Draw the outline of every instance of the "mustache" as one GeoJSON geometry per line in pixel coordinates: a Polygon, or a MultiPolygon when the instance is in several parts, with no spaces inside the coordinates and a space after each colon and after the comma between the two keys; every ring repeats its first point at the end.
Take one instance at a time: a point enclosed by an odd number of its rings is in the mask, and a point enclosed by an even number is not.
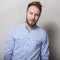
{"type": "Polygon", "coordinates": [[[27,18],[26,21],[28,25],[32,26],[32,27],[36,25],[37,22],[36,21],[33,25],[29,25],[31,24],[29,22],[27,18]]]}

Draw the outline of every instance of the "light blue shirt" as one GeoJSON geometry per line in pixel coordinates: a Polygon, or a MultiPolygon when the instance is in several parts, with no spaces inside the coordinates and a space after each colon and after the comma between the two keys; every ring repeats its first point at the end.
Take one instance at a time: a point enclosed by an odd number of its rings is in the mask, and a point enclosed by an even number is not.
{"type": "Polygon", "coordinates": [[[23,24],[19,26],[14,27],[10,32],[8,37],[8,41],[7,39],[5,49],[4,58],[6,59],[19,60],[49,60],[49,41],[48,36],[46,32],[47,31],[45,31],[41,28],[37,26],[36,26],[31,29],[29,29],[26,27],[26,23],[23,24]]]}

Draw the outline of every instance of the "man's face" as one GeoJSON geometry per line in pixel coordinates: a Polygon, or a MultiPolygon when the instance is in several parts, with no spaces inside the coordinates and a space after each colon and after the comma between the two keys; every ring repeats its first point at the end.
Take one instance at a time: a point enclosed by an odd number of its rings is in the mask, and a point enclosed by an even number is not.
{"type": "Polygon", "coordinates": [[[27,11],[26,14],[26,21],[28,25],[32,27],[35,26],[40,16],[40,10],[35,6],[30,6],[27,11]]]}

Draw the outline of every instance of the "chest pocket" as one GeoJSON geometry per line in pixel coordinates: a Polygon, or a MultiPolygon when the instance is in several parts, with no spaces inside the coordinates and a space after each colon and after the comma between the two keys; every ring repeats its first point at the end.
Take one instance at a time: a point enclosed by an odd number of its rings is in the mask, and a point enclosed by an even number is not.
{"type": "Polygon", "coordinates": [[[24,37],[20,36],[21,37],[16,37],[15,40],[15,47],[18,48],[23,48],[26,42],[26,39],[24,37]]]}
{"type": "Polygon", "coordinates": [[[35,49],[36,49],[40,48],[41,44],[41,41],[37,40],[36,41],[35,49]]]}
{"type": "Polygon", "coordinates": [[[34,37],[30,40],[32,40],[31,43],[32,41],[32,45],[34,49],[36,49],[40,48],[41,44],[41,38],[37,37],[34,37]]]}

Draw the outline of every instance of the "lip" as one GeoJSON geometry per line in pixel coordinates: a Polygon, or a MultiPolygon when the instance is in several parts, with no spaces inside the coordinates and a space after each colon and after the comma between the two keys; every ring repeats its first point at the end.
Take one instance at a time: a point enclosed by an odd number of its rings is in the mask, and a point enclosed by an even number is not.
{"type": "Polygon", "coordinates": [[[31,20],[29,21],[35,22],[35,20],[31,20]]]}

